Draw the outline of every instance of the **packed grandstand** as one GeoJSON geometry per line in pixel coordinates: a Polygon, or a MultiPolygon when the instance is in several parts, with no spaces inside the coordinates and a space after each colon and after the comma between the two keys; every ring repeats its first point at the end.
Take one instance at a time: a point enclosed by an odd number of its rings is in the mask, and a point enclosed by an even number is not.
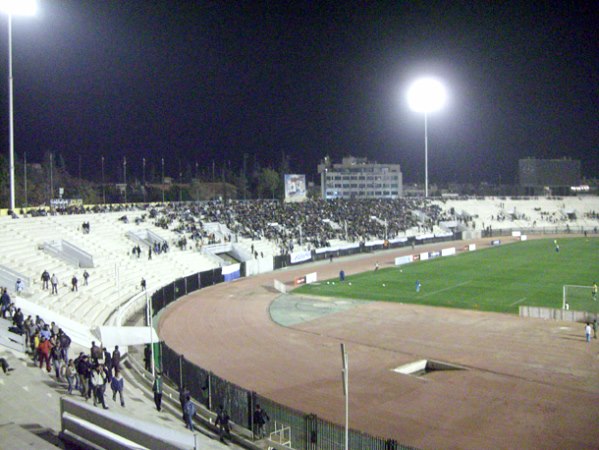
{"type": "Polygon", "coordinates": [[[6,287],[15,305],[9,312],[19,308],[27,315],[42,315],[46,321],[56,322],[80,345],[88,348],[94,337],[90,332],[95,326],[123,324],[127,318],[145,307],[144,289],[151,293],[177,279],[208,270],[246,262],[255,268],[246,275],[274,269],[273,258],[283,259],[286,265],[308,258],[294,259],[296,253],[309,254],[356,245],[366,249],[373,243],[400,241],[419,244],[438,237],[454,240],[499,235],[518,230],[528,233],[556,233],[597,234],[599,227],[599,196],[551,198],[518,198],[502,197],[441,199],[403,198],[392,200],[310,200],[299,203],[286,203],[270,200],[186,203],[118,205],[70,208],[63,210],[31,209],[0,217],[0,246],[3,256],[0,266],[0,286],[6,287]],[[45,271],[56,277],[58,294],[44,288],[41,276],[45,271]],[[89,275],[89,283],[83,287],[84,271],[89,275]],[[73,289],[73,278],[80,280],[79,289],[73,289]],[[16,293],[17,280],[21,280],[22,290],[16,293]]]}

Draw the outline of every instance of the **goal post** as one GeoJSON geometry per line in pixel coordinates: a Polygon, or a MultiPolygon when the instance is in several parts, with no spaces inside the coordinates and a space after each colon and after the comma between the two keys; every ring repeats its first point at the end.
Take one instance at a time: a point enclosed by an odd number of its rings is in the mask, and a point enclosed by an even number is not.
{"type": "Polygon", "coordinates": [[[562,309],[569,309],[579,311],[589,311],[587,312],[595,311],[598,307],[598,300],[593,301],[592,286],[572,285],[563,285],[563,292],[562,309]]]}

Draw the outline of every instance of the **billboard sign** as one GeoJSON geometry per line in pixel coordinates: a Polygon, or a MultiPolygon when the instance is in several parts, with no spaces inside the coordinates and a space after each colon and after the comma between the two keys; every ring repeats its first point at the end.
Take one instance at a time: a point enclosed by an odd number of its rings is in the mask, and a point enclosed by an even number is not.
{"type": "Polygon", "coordinates": [[[293,174],[287,174],[284,176],[285,188],[285,202],[300,202],[306,200],[306,186],[305,175],[293,174]]]}

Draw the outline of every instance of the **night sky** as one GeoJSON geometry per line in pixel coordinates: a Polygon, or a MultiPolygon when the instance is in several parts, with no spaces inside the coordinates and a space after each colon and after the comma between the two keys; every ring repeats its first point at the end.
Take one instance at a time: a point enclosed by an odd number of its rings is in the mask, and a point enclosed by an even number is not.
{"type": "MultiPolygon", "coordinates": [[[[291,172],[304,174],[315,181],[317,163],[327,154],[336,162],[346,155],[363,156],[379,162],[401,163],[405,183],[424,179],[424,117],[408,109],[404,92],[417,75],[434,75],[444,80],[451,96],[448,106],[429,117],[429,175],[431,181],[515,183],[517,159],[529,156],[544,158],[569,157],[582,160],[583,175],[596,178],[599,168],[599,14],[596,2],[412,1],[375,2],[255,1],[40,0],[36,17],[13,18],[13,59],[16,156],[21,159],[26,151],[28,161],[40,161],[45,151],[62,154],[71,173],[76,175],[81,154],[83,177],[99,179],[100,154],[105,156],[107,177],[117,181],[123,155],[128,159],[128,177],[141,176],[141,158],[158,169],[161,156],[166,160],[166,175],[177,176],[179,160],[206,169],[225,165],[240,169],[244,153],[264,166],[279,164],[283,151],[289,157],[291,172]]],[[[0,151],[8,155],[7,18],[0,17],[0,151]]]]}

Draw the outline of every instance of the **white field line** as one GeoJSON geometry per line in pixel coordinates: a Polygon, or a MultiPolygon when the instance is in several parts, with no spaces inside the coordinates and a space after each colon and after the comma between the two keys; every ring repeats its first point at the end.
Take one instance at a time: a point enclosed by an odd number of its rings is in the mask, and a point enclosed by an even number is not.
{"type": "Polygon", "coordinates": [[[448,291],[464,285],[468,284],[472,282],[472,280],[469,280],[464,282],[438,290],[427,293],[418,297],[423,298],[434,295],[438,293],[448,291]]]}
{"type": "Polygon", "coordinates": [[[528,298],[526,297],[524,297],[510,304],[509,306],[513,306],[522,302],[528,298]]]}

